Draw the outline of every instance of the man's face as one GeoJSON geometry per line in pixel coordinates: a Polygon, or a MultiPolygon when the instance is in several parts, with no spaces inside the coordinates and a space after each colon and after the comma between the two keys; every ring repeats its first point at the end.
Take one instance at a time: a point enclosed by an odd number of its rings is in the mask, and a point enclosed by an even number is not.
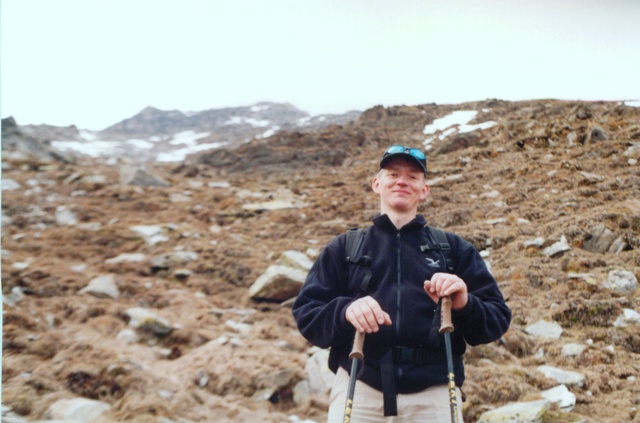
{"type": "Polygon", "coordinates": [[[373,190],[380,196],[381,202],[381,213],[388,213],[392,211],[399,212],[416,212],[420,203],[426,199],[429,193],[429,188],[425,180],[424,175],[419,167],[415,164],[402,158],[397,158],[390,161],[378,174],[374,179],[372,183],[373,190]]]}

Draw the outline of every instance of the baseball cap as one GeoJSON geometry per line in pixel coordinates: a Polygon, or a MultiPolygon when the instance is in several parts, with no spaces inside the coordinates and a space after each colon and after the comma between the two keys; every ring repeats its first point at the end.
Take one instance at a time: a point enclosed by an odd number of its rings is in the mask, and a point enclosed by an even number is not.
{"type": "Polygon", "coordinates": [[[395,158],[401,157],[414,162],[423,172],[426,177],[427,167],[426,155],[420,149],[407,147],[400,145],[392,145],[384,153],[379,166],[381,170],[390,161],[395,158]]]}

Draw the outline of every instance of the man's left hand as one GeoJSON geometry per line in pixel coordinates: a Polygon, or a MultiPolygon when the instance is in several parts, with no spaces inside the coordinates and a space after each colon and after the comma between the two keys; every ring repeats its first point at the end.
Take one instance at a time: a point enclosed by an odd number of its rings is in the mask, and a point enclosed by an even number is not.
{"type": "Polygon", "coordinates": [[[468,293],[466,283],[456,275],[447,273],[435,273],[430,280],[426,280],[424,283],[424,287],[425,291],[433,301],[437,304],[441,297],[450,296],[452,301],[452,310],[460,310],[466,306],[468,302],[468,293]]]}

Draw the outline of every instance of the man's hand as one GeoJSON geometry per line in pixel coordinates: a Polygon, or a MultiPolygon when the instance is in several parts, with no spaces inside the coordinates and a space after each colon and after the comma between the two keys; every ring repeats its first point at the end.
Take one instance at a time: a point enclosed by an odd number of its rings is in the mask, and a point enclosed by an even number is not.
{"type": "Polygon", "coordinates": [[[426,280],[424,283],[424,288],[426,292],[437,305],[441,297],[450,296],[452,301],[452,310],[460,310],[466,306],[468,302],[468,294],[467,287],[464,281],[456,275],[445,273],[435,273],[430,280],[426,280]]]}
{"type": "Polygon", "coordinates": [[[389,314],[383,311],[377,301],[370,296],[366,296],[355,301],[348,306],[345,316],[348,321],[360,332],[373,333],[378,331],[380,325],[391,325],[392,323],[389,314]]]}

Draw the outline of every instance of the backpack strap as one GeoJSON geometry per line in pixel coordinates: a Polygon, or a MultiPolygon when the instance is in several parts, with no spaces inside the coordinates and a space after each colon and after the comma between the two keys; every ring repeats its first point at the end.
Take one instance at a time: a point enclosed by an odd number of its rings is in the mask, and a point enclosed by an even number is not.
{"type": "Polygon", "coordinates": [[[358,257],[364,239],[365,229],[361,228],[352,228],[347,231],[346,236],[347,237],[345,250],[347,255],[345,261],[349,263],[365,266],[365,272],[366,272],[360,285],[360,290],[361,294],[365,294],[369,290],[369,286],[372,280],[371,263],[370,257],[365,255],[365,256],[358,257]]]}
{"type": "Polygon", "coordinates": [[[447,271],[450,273],[454,273],[456,265],[453,256],[450,245],[448,242],[445,232],[442,229],[429,226],[425,226],[434,244],[433,246],[425,245],[421,246],[421,251],[432,250],[438,250],[442,252],[444,256],[446,264],[447,271]]]}

